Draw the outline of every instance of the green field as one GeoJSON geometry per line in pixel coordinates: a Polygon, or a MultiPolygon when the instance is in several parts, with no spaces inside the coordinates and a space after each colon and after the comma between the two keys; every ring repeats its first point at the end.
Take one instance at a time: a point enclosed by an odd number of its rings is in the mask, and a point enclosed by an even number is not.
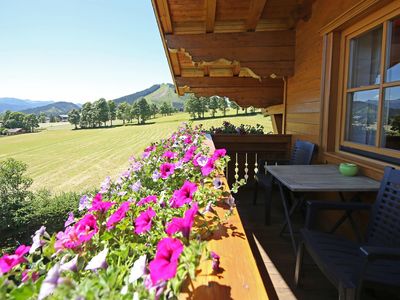
{"type": "MultiPolygon", "coordinates": [[[[189,119],[188,113],[179,113],[168,117],[159,117],[150,121],[155,123],[141,126],[133,125],[97,129],[77,130],[72,130],[73,126],[65,123],[49,124],[44,124],[44,130],[36,133],[4,137],[0,137],[0,161],[10,157],[26,162],[28,166],[28,173],[34,180],[33,189],[46,188],[54,192],[86,190],[98,186],[103,179],[107,176],[115,177],[127,167],[129,156],[140,154],[149,143],[168,136],[173,131],[183,122],[189,119]]],[[[266,132],[271,131],[270,118],[265,118],[261,115],[254,116],[245,116],[211,119],[195,121],[194,124],[204,124],[205,128],[221,125],[223,121],[227,120],[237,125],[242,123],[254,125],[258,123],[264,125],[266,132]]]]}

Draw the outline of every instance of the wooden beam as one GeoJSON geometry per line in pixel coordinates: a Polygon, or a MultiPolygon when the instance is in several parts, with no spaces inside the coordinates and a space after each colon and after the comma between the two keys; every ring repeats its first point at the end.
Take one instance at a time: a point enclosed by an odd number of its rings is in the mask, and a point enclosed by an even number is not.
{"type": "Polygon", "coordinates": [[[263,113],[266,115],[283,114],[284,110],[284,108],[283,104],[278,104],[280,105],[275,105],[267,107],[263,113]]]}
{"type": "Polygon", "coordinates": [[[176,76],[176,84],[179,86],[188,86],[193,88],[200,87],[208,87],[210,88],[217,87],[221,88],[226,87],[246,87],[253,88],[272,87],[276,87],[283,88],[282,80],[276,80],[268,78],[261,81],[253,78],[239,77],[222,78],[212,77],[204,77],[200,78],[194,77],[182,77],[176,76]]]}
{"type": "Polygon", "coordinates": [[[166,40],[168,47],[172,49],[177,49],[181,48],[190,49],[197,49],[225,47],[229,48],[238,47],[264,47],[287,46],[295,46],[295,30],[284,30],[282,31],[249,32],[235,33],[218,33],[198,34],[176,35],[167,35],[166,40]]]}
{"type": "Polygon", "coordinates": [[[206,31],[207,33],[215,31],[214,30],[215,23],[216,7],[216,0],[207,0],[205,1],[206,5],[206,31]]]}
{"type": "Polygon", "coordinates": [[[173,33],[173,29],[168,2],[167,0],[156,0],[156,2],[158,10],[158,14],[164,30],[164,34],[171,34],[173,33]]]}
{"type": "Polygon", "coordinates": [[[248,16],[246,23],[246,30],[249,31],[255,31],[256,28],[264,9],[266,2],[266,0],[251,0],[250,3],[249,11],[248,16]]]}

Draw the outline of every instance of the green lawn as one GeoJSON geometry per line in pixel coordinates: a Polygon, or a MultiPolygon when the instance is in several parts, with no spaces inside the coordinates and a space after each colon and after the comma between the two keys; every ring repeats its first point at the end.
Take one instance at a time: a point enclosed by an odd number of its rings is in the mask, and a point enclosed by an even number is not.
{"type": "MultiPolygon", "coordinates": [[[[181,124],[189,118],[187,113],[179,113],[168,117],[159,117],[150,121],[156,123],[141,126],[133,125],[108,128],[80,130],[72,130],[73,126],[64,123],[52,124],[43,124],[45,129],[37,133],[19,135],[0,138],[0,160],[10,157],[26,162],[28,166],[28,173],[34,180],[33,189],[47,188],[55,192],[84,190],[97,187],[106,176],[114,177],[127,168],[129,156],[140,154],[147,145],[151,142],[167,136],[181,124]]],[[[254,125],[258,123],[264,125],[266,132],[271,131],[270,118],[265,118],[261,115],[254,116],[244,116],[220,118],[195,121],[194,124],[203,123],[205,128],[221,125],[223,121],[227,120],[237,125],[242,123],[254,125]]]]}

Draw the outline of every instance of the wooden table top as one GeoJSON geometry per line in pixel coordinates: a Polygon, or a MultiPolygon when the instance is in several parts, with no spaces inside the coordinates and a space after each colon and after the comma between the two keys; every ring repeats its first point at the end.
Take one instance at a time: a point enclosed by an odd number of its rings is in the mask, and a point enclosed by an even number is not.
{"type": "Polygon", "coordinates": [[[289,165],[267,166],[266,170],[290,190],[294,192],[374,192],[379,190],[380,182],[364,176],[358,176],[348,177],[340,174],[338,166],[326,164],[327,165],[289,165]]]}

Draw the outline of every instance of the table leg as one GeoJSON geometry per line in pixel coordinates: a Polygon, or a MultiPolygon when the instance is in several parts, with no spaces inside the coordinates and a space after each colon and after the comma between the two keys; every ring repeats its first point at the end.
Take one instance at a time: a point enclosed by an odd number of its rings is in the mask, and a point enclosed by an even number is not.
{"type": "MultiPolygon", "coordinates": [[[[335,224],[329,232],[329,233],[333,233],[348,219],[355,234],[359,242],[363,241],[357,225],[354,220],[352,216],[352,212],[345,212],[335,224]]],[[[357,193],[350,201],[350,202],[354,202],[359,201],[359,194],[357,193]]],[[[342,192],[339,192],[339,195],[342,202],[346,202],[345,198],[342,192]]]]}
{"type": "MultiPolygon", "coordinates": [[[[304,201],[304,195],[299,196],[301,197],[296,197],[293,195],[294,202],[289,211],[289,218],[291,217],[296,210],[304,201]]],[[[287,220],[285,220],[285,221],[280,232],[280,234],[281,236],[284,232],[288,224],[287,220]]]]}
{"type": "Polygon", "coordinates": [[[286,221],[290,236],[292,245],[294,251],[294,255],[296,255],[297,251],[296,241],[295,240],[292,225],[290,218],[289,212],[288,208],[286,194],[285,196],[284,190],[281,183],[279,182],[278,181],[279,191],[280,189],[281,198],[284,210],[286,221]]]}

